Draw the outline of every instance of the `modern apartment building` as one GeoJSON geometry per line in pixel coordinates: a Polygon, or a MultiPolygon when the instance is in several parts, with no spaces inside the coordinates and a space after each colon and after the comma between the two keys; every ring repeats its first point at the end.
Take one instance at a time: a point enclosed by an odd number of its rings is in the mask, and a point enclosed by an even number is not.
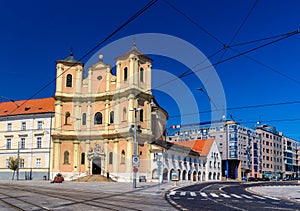
{"type": "Polygon", "coordinates": [[[257,126],[257,133],[261,134],[262,150],[262,171],[263,177],[268,178],[273,178],[282,179],[284,174],[284,152],[283,154],[284,141],[282,133],[277,131],[275,127],[267,125],[261,125],[257,126]]]}
{"type": "Polygon", "coordinates": [[[24,101],[13,101],[0,103],[0,179],[12,179],[13,172],[9,167],[9,161],[10,157],[19,158],[19,168],[16,172],[15,179],[48,179],[50,175],[50,159],[51,141],[52,123],[54,115],[54,98],[46,98],[44,99],[40,99],[24,101]]]}
{"type": "Polygon", "coordinates": [[[297,141],[283,136],[283,154],[284,158],[283,171],[283,177],[288,178],[294,178],[299,176],[299,167],[298,158],[299,142],[297,141]]]}

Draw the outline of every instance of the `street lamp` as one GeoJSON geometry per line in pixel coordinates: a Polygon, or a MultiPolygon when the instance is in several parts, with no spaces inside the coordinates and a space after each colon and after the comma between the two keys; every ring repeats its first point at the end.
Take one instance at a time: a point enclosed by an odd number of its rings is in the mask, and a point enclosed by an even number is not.
{"type": "Polygon", "coordinates": [[[138,170],[136,167],[139,167],[139,157],[137,155],[137,132],[140,133],[141,133],[140,127],[141,126],[137,127],[137,112],[142,109],[140,108],[132,108],[134,109],[130,109],[130,111],[134,111],[134,123],[129,130],[130,133],[134,132],[134,143],[133,141],[134,149],[132,161],[133,171],[133,188],[136,188],[136,174],[138,170]]]}

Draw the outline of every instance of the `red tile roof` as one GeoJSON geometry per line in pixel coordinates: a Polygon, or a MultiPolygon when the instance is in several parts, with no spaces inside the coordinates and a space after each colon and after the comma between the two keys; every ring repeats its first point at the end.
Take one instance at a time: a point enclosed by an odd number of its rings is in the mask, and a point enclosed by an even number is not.
{"type": "Polygon", "coordinates": [[[0,117],[3,116],[9,116],[20,115],[31,114],[48,113],[55,112],[55,102],[53,98],[45,98],[43,99],[36,99],[25,101],[27,100],[23,100],[11,102],[4,102],[0,103],[0,117]]]}
{"type": "Polygon", "coordinates": [[[198,152],[202,156],[207,156],[209,152],[214,141],[214,139],[209,139],[205,140],[195,140],[179,142],[171,142],[173,143],[182,146],[188,147],[194,151],[198,152]]]}

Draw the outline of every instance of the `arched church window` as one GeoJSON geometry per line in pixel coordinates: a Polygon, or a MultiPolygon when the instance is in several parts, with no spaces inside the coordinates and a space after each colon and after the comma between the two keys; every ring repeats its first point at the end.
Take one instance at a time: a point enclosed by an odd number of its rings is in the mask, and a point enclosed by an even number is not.
{"type": "Polygon", "coordinates": [[[82,116],[82,125],[86,125],[86,113],[83,113],[82,116]]]}
{"type": "Polygon", "coordinates": [[[140,111],[140,116],[139,114],[140,120],[142,123],[144,120],[144,110],[142,108],[140,111]]]}
{"type": "Polygon", "coordinates": [[[81,153],[81,165],[84,165],[85,163],[85,153],[83,153],[85,152],[81,153]]]}
{"type": "Polygon", "coordinates": [[[95,125],[100,124],[102,124],[103,120],[102,122],[103,119],[102,114],[101,112],[97,112],[94,117],[94,123],[95,125]]]}
{"type": "Polygon", "coordinates": [[[68,74],[66,78],[66,87],[72,87],[72,74],[68,74]]]}
{"type": "Polygon", "coordinates": [[[128,69],[129,68],[125,67],[123,73],[123,80],[126,81],[127,81],[128,75],[128,69]]]}
{"type": "Polygon", "coordinates": [[[142,68],[140,68],[140,81],[143,82],[144,82],[144,69],[142,68]]]}
{"type": "Polygon", "coordinates": [[[113,152],[110,152],[109,155],[109,164],[113,164],[113,152]]]}
{"type": "Polygon", "coordinates": [[[121,164],[125,164],[125,152],[126,151],[122,150],[121,155],[121,164]]]}
{"type": "Polygon", "coordinates": [[[122,120],[125,121],[127,120],[127,111],[125,107],[124,106],[122,116],[122,120]]]}
{"type": "Polygon", "coordinates": [[[64,164],[69,164],[69,153],[70,152],[66,151],[64,153],[64,164]]]}
{"type": "Polygon", "coordinates": [[[70,112],[66,112],[65,115],[65,125],[70,124],[70,112]]]}
{"type": "Polygon", "coordinates": [[[114,122],[114,111],[111,111],[110,114],[110,124],[113,124],[114,122]]]}

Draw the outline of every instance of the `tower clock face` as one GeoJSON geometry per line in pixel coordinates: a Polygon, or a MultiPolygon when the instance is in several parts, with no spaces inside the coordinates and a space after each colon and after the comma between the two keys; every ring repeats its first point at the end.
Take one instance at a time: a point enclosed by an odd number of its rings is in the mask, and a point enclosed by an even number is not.
{"type": "Polygon", "coordinates": [[[97,77],[98,80],[102,80],[102,76],[101,75],[97,77]]]}

